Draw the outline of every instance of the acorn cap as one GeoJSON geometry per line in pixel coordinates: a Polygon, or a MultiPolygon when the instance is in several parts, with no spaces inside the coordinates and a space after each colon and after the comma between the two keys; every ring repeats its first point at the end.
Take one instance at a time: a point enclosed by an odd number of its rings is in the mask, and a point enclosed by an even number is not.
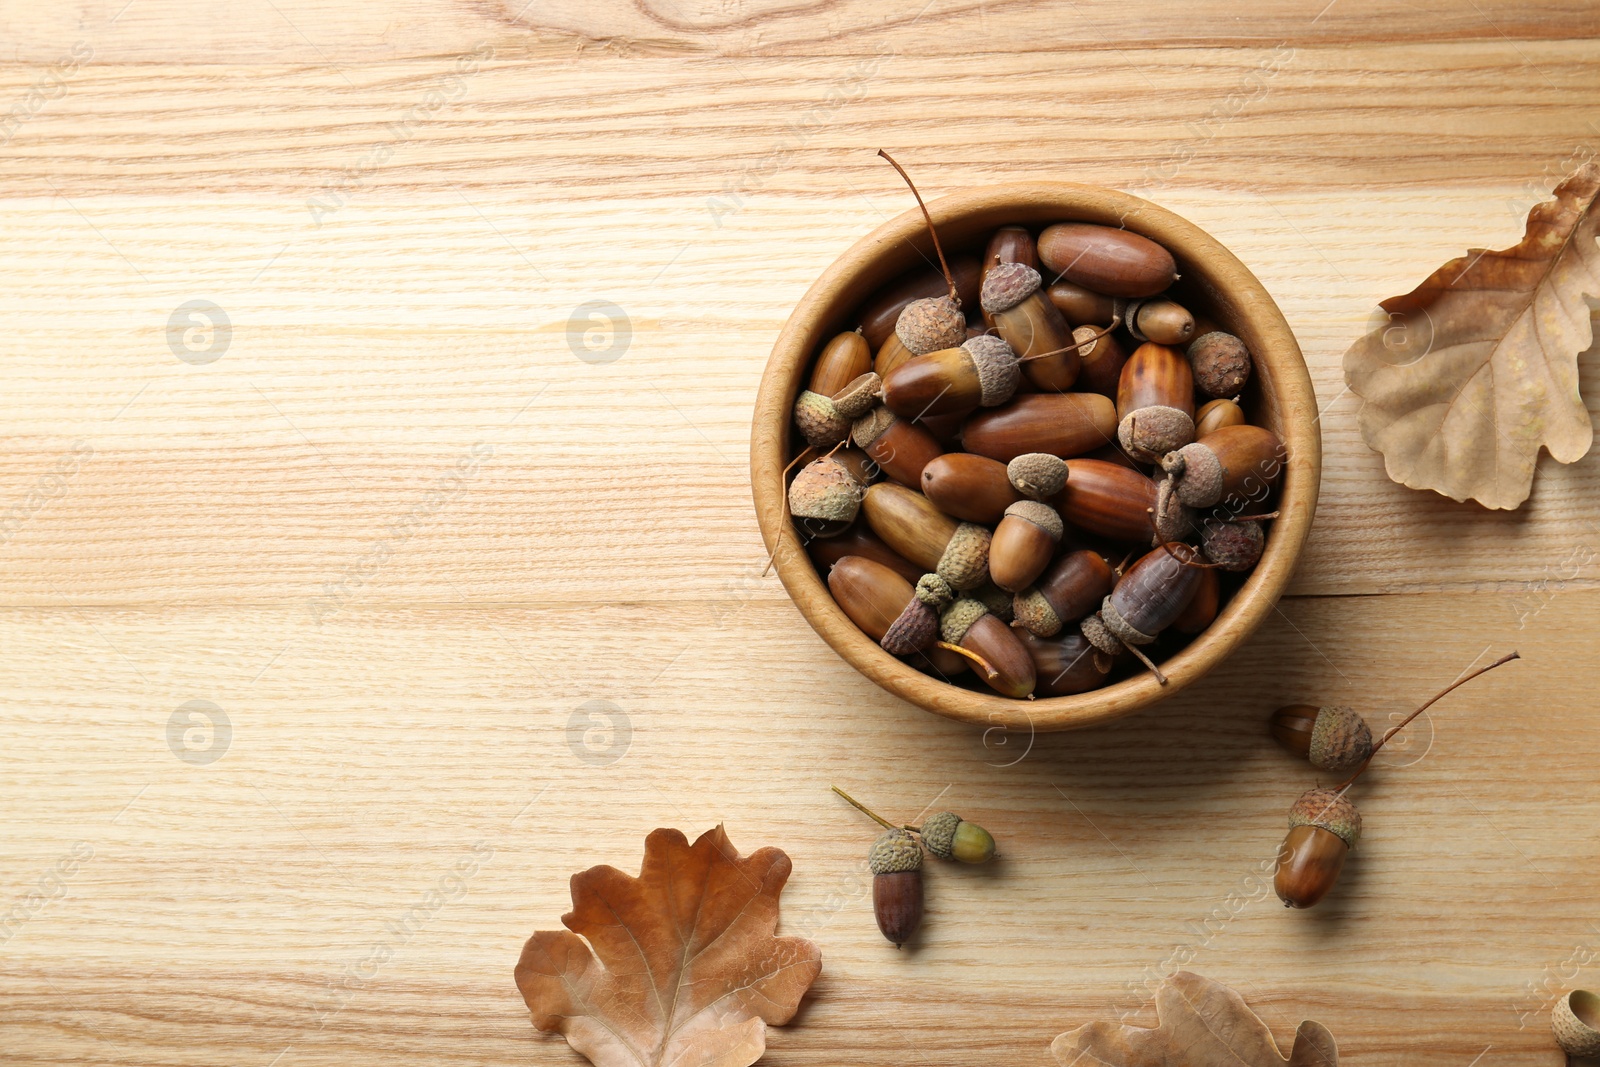
{"type": "Polygon", "coordinates": [[[942,611],[955,597],[955,592],[947,581],[935,573],[922,575],[915,588],[915,598],[937,611],[942,611]]]}
{"type": "Polygon", "coordinates": [[[1148,462],[1155,462],[1168,453],[1176,450],[1193,441],[1195,430],[1193,416],[1181,410],[1163,405],[1149,405],[1131,412],[1118,425],[1118,441],[1136,459],[1148,462]]]}
{"type": "Polygon", "coordinates": [[[851,436],[856,446],[866,449],[875,441],[897,420],[896,416],[885,407],[879,406],[870,410],[855,421],[851,430],[851,436]]]}
{"type": "Polygon", "coordinates": [[[1007,466],[1008,480],[1019,493],[1036,500],[1044,500],[1058,495],[1067,483],[1069,470],[1064,460],[1050,453],[1026,453],[1011,460],[1007,466]]]}
{"type": "Polygon", "coordinates": [[[1203,508],[1216,504],[1222,497],[1224,471],[1221,462],[1211,448],[1199,442],[1192,442],[1162,457],[1161,465],[1173,481],[1179,501],[1190,507],[1203,508]]]}
{"type": "Polygon", "coordinates": [[[929,852],[942,859],[949,860],[953,858],[953,841],[956,830],[962,820],[954,812],[942,811],[925,820],[921,829],[922,842],[929,852]]]}
{"type": "Polygon", "coordinates": [[[891,829],[879,836],[872,846],[869,855],[869,868],[874,875],[914,871],[921,870],[923,858],[922,848],[911,833],[903,829],[891,829]]]}
{"type": "Polygon", "coordinates": [[[980,293],[980,301],[983,312],[991,315],[1009,310],[1040,289],[1042,280],[1038,271],[1022,263],[1001,263],[989,269],[983,281],[980,293]]]}
{"type": "Polygon", "coordinates": [[[1019,518],[1029,522],[1040,528],[1054,541],[1059,542],[1064,533],[1064,524],[1059,514],[1048,505],[1036,500],[1024,500],[1012,504],[1006,508],[1005,516],[1019,518]]]}
{"type": "Polygon", "coordinates": [[[1013,617],[1012,594],[1002,590],[991,581],[987,581],[967,595],[983,603],[990,613],[1005,622],[1010,622],[1013,617]]]}
{"type": "Polygon", "coordinates": [[[1305,792],[1291,808],[1289,816],[1289,829],[1305,826],[1317,826],[1336,834],[1353,850],[1361,834],[1361,817],[1355,805],[1339,790],[1328,788],[1317,788],[1305,792]]]}
{"type": "Polygon", "coordinates": [[[941,639],[948,643],[958,644],[973,624],[988,612],[983,602],[970,598],[956,599],[940,616],[941,639]]]}
{"type": "Polygon", "coordinates": [[[1063,622],[1038,587],[1029,587],[1013,597],[1013,612],[1017,625],[1038,637],[1051,637],[1060,632],[1063,622]]]}
{"type": "Polygon", "coordinates": [[[882,388],[882,381],[879,375],[871,370],[854,379],[832,397],[832,401],[840,414],[849,419],[856,419],[868,412],[876,402],[882,388]]]}
{"type": "Polygon", "coordinates": [[[986,527],[973,523],[963,522],[957,528],[936,567],[936,573],[957,590],[968,590],[976,588],[988,580],[988,555],[992,535],[986,527]]]}
{"type": "Polygon", "coordinates": [[[796,517],[846,523],[855,519],[864,492],[862,487],[844,466],[831,457],[823,457],[808,464],[798,473],[789,488],[788,496],[791,513],[796,517]]]}
{"type": "Polygon", "coordinates": [[[809,445],[821,449],[828,448],[844,440],[851,430],[850,421],[827,396],[805,390],[797,398],[794,410],[794,421],[809,445]]]}
{"type": "Polygon", "coordinates": [[[917,597],[913,597],[888,629],[880,642],[881,647],[895,656],[906,655],[929,648],[938,639],[939,629],[937,610],[917,597]]]}
{"type": "Polygon", "coordinates": [[[1164,479],[1157,484],[1157,499],[1152,518],[1155,536],[1151,544],[1158,545],[1174,541],[1183,541],[1187,539],[1194,524],[1194,512],[1180,501],[1170,480],[1164,479]]]}
{"type": "Polygon", "coordinates": [[[1591,991],[1579,989],[1570,992],[1559,1000],[1551,1012],[1552,1029],[1558,1044],[1568,1055],[1582,1059],[1600,1057],[1600,1032],[1593,1022],[1600,1014],[1600,997],[1591,991]],[[1575,1010],[1574,1001],[1580,1006],[1575,1010]]]}
{"type": "Polygon", "coordinates": [[[1079,624],[1080,632],[1099,652],[1112,657],[1119,655],[1125,648],[1115,635],[1108,629],[1099,613],[1095,613],[1082,620],[1079,624]]]}
{"type": "Polygon", "coordinates": [[[959,346],[966,335],[966,319],[959,307],[948,295],[915,300],[905,307],[898,318],[895,330],[902,344],[915,356],[959,346]]]}
{"type": "Polygon", "coordinates": [[[1263,554],[1265,537],[1262,524],[1254,520],[1228,522],[1207,521],[1202,532],[1202,550],[1209,561],[1230,572],[1243,572],[1253,568],[1263,554]]]}
{"type": "Polygon", "coordinates": [[[1367,761],[1373,750],[1372,736],[1367,722],[1349,706],[1331,706],[1320,708],[1314,723],[1309,752],[1310,762],[1319,769],[1331,772],[1351,771],[1367,761]]]}
{"type": "Polygon", "coordinates": [[[1119,640],[1125,644],[1141,646],[1153,643],[1158,635],[1146,634],[1130,625],[1113,604],[1112,598],[1108,595],[1102,603],[1099,615],[1104,627],[1119,640]]]}
{"type": "Polygon", "coordinates": [[[1021,372],[1017,355],[1007,342],[995,335],[981,334],[965,341],[960,347],[972,358],[980,384],[980,404],[984,407],[993,407],[1004,403],[1013,396],[1021,380],[1021,372]]]}
{"type": "Polygon", "coordinates": [[[1223,331],[1211,331],[1195,339],[1189,346],[1186,353],[1192,367],[1196,386],[1205,395],[1216,398],[1237,396],[1250,377],[1252,366],[1250,354],[1241,339],[1223,331]]]}

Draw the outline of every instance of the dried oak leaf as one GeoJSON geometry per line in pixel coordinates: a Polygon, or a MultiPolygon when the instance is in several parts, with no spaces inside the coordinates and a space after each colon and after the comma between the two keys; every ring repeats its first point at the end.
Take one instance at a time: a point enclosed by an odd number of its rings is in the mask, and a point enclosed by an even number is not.
{"type": "Polygon", "coordinates": [[[1333,1037],[1323,1025],[1309,1020],[1300,1023],[1291,1053],[1286,1060],[1279,1051],[1266,1025],[1248,1008],[1241,997],[1227,986],[1188,972],[1178,972],[1159,986],[1155,999],[1159,1025],[1152,1028],[1096,1022],[1059,1035],[1050,1048],[1062,1067],[1316,1067],[1337,1067],[1338,1052],[1333,1037]]]}
{"type": "Polygon", "coordinates": [[[1459,501],[1472,498],[1490,509],[1514,509],[1528,497],[1540,445],[1563,464],[1578,460],[1589,450],[1594,432],[1578,388],[1576,357],[1592,343],[1592,328],[1586,298],[1600,296],[1600,215],[1593,210],[1600,187],[1600,167],[1587,163],[1556,188],[1553,199],[1536,205],[1529,213],[1525,235],[1515,247],[1501,251],[1475,250],[1442,266],[1411,293],[1381,302],[1389,320],[1355,343],[1344,355],[1344,372],[1350,388],[1365,400],[1358,423],[1368,445],[1383,454],[1390,478],[1412,488],[1431,489],[1459,501]]]}
{"type": "Polygon", "coordinates": [[[788,1022],[821,969],[820,949],[807,939],[776,936],[780,893],[791,871],[791,861],[779,848],[762,848],[746,859],[738,856],[720,825],[690,845],[679,830],[657,829],[647,837],[641,875],[636,879],[610,866],[596,866],[571,877],[572,910],[561,919],[568,930],[536,932],[526,943],[514,975],[539,1031],[563,1033],[571,1046],[599,1067],[748,1067],[764,1054],[766,1025],[788,1022]]]}

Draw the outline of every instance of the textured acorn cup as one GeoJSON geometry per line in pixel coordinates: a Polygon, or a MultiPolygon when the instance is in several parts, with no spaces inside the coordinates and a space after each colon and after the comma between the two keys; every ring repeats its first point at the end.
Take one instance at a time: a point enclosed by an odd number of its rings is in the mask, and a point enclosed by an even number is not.
{"type": "Polygon", "coordinates": [[[1290,807],[1289,832],[1279,852],[1274,889],[1288,907],[1309,908],[1321,900],[1337,881],[1348,852],[1356,846],[1361,832],[1361,818],[1354,804],[1338,789],[1317,788],[1307,791],[1290,807]]]}
{"type": "Polygon", "coordinates": [[[1033,500],[1024,500],[1010,506],[993,533],[988,560],[989,574],[995,585],[1008,592],[1015,593],[1030,585],[1045,570],[1064,532],[1064,526],[1060,517],[1049,505],[1033,500]]]}
{"type": "Polygon", "coordinates": [[[963,428],[962,443],[966,451],[1006,463],[1026,453],[1042,452],[1064,458],[1082,455],[1111,441],[1116,427],[1116,408],[1108,398],[1094,393],[1023,394],[1002,407],[972,415],[963,428]]]}
{"type": "Polygon", "coordinates": [[[1194,440],[1193,376],[1188,362],[1177,349],[1151,342],[1140,346],[1122,367],[1117,391],[1118,441],[1136,459],[1151,463],[1194,440]]]}
{"type": "Polygon", "coordinates": [[[927,431],[881,407],[876,407],[854,422],[851,432],[852,438],[880,467],[887,476],[903,485],[914,488],[920,484],[922,474],[928,462],[944,453],[943,448],[927,431]]]}
{"type": "Polygon", "coordinates": [[[910,832],[902,829],[893,829],[885,832],[874,843],[869,854],[869,868],[874,876],[874,912],[879,929],[885,938],[898,947],[910,939],[920,925],[923,916],[922,849],[910,832]]]}
{"type": "Polygon", "coordinates": [[[1018,493],[1033,500],[1044,501],[1055,497],[1061,492],[1068,480],[1069,469],[1065,461],[1058,457],[1047,453],[1028,453],[1013,459],[1006,466],[1006,473],[1010,483],[1018,493]]]}
{"type": "Polygon", "coordinates": [[[1036,675],[1036,693],[1051,696],[1073,695],[1102,687],[1107,679],[1113,660],[1090,644],[1080,633],[1074,632],[1055,639],[1038,636],[1020,629],[1018,635],[1034,663],[1036,675]]]}
{"type": "Polygon", "coordinates": [[[1169,476],[1179,500],[1187,506],[1198,508],[1210,507],[1226,499],[1232,507],[1246,500],[1260,500],[1278,481],[1282,473],[1284,449],[1282,439],[1271,430],[1247,424],[1222,427],[1200,439],[1176,449],[1161,457],[1161,467],[1169,476]]]}
{"type": "Polygon", "coordinates": [[[988,335],[980,335],[963,341],[959,346],[936,351],[907,361],[885,376],[883,390],[885,406],[904,417],[966,413],[978,407],[996,407],[1014,396],[1021,377],[1016,354],[1003,339],[988,335]]]}
{"type": "Polygon", "coordinates": [[[1237,336],[1221,331],[1211,331],[1194,339],[1187,351],[1197,388],[1207,396],[1220,398],[1237,396],[1249,380],[1252,367],[1251,357],[1245,345],[1237,336]]]}
{"type": "Polygon", "coordinates": [[[1222,569],[1231,572],[1244,572],[1253,569],[1263,554],[1265,546],[1265,533],[1261,522],[1251,520],[1226,522],[1209,520],[1204,523],[1201,535],[1201,548],[1207,559],[1222,569]]]}
{"type": "Polygon", "coordinates": [[[964,820],[954,812],[942,811],[928,818],[921,828],[922,842],[929,852],[938,858],[970,864],[985,864],[995,856],[994,838],[982,827],[964,820]]]}
{"type": "Polygon", "coordinates": [[[794,410],[794,422],[809,446],[819,450],[825,450],[845,440],[850,435],[851,419],[844,414],[830,397],[807,390],[801,392],[797,398],[794,410]]]}
{"type": "Polygon", "coordinates": [[[1337,773],[1352,772],[1367,762],[1373,751],[1373,741],[1369,726],[1361,716],[1348,706],[1316,707],[1302,704],[1281,707],[1272,716],[1271,729],[1275,738],[1289,750],[1307,758],[1317,769],[1337,773]]]}
{"type": "Polygon", "coordinates": [[[903,309],[896,322],[895,334],[912,356],[921,356],[935,351],[958,347],[966,337],[966,316],[949,295],[914,300],[903,309]]]}
{"type": "Polygon", "coordinates": [[[1192,514],[1169,493],[1164,500],[1154,481],[1128,466],[1099,459],[1072,459],[1067,461],[1070,476],[1058,502],[1058,509],[1064,520],[1074,527],[1113,540],[1157,545],[1186,537],[1192,525],[1192,514]]]}
{"type": "Polygon", "coordinates": [[[833,396],[852,381],[872,368],[872,349],[860,332],[848,331],[835,335],[821,351],[813,368],[809,383],[810,391],[827,396],[833,396]]]}
{"type": "Polygon", "coordinates": [[[1154,299],[1131,303],[1126,312],[1129,333],[1140,342],[1151,341],[1166,345],[1184,345],[1194,338],[1196,326],[1193,315],[1185,308],[1170,299],[1154,299]]]}
{"type": "Polygon", "coordinates": [[[1043,264],[1064,279],[1101,294],[1123,297],[1151,297],[1168,288],[1177,278],[1176,264],[1170,253],[1156,242],[1127,230],[1090,223],[1061,223],[1046,228],[1037,239],[1038,255],[1043,264]]]}
{"type": "Polygon", "coordinates": [[[874,372],[868,370],[845,384],[832,395],[831,399],[838,412],[847,419],[854,420],[868,413],[875,405],[882,388],[881,377],[874,372]]]}
{"type": "Polygon", "coordinates": [[[1020,699],[1031,695],[1036,681],[1032,659],[1010,627],[988,611],[981,601],[969,598],[955,600],[941,615],[941,636],[946,643],[957,645],[983,659],[991,670],[977,669],[975,674],[992,688],[1006,696],[1020,699]]]}
{"type": "Polygon", "coordinates": [[[1034,386],[1045,391],[1062,391],[1072,387],[1079,374],[1081,361],[1077,348],[1069,347],[1071,327],[1061,313],[1040,291],[1041,279],[1038,271],[1025,264],[1011,263],[996,265],[986,274],[981,292],[982,310],[1000,337],[1024,360],[1023,373],[1034,386]]]}
{"type": "Polygon", "coordinates": [[[825,537],[832,533],[838,533],[855,520],[863,495],[863,486],[846,466],[834,457],[829,456],[812,461],[800,470],[788,490],[789,507],[794,517],[806,521],[802,526],[814,536],[825,537]]]}
{"type": "Polygon", "coordinates": [[[1551,1013],[1552,1029],[1558,1045],[1570,1056],[1581,1058],[1600,1058],[1600,996],[1590,990],[1572,990],[1556,1004],[1551,1013]]]}
{"type": "Polygon", "coordinates": [[[1116,579],[1112,568],[1099,553],[1091,550],[1080,550],[1063,555],[1051,564],[1036,587],[1019,592],[1013,601],[1014,626],[1041,637],[1053,637],[1069,623],[1076,622],[1091,612],[1113,588],[1116,579]]]}
{"type": "MultiPolygon", "coordinates": [[[[931,266],[906,275],[889,283],[868,298],[859,317],[862,335],[870,348],[876,350],[894,335],[899,316],[907,305],[917,299],[948,295],[949,286],[940,270],[931,266]]],[[[970,255],[957,255],[948,262],[962,305],[977,304],[980,281],[980,264],[977,257],[970,255]]]]}
{"type": "Polygon", "coordinates": [[[957,519],[988,525],[998,524],[1009,506],[1023,498],[1008,475],[1008,467],[997,461],[970,453],[952,452],[935,458],[924,467],[921,484],[924,495],[942,512],[957,519]]]}

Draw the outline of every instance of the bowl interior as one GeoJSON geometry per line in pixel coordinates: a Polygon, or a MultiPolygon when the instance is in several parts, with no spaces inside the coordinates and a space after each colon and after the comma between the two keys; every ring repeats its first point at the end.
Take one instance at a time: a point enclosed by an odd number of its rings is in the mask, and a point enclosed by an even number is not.
{"type": "Polygon", "coordinates": [[[928,204],[946,254],[972,248],[995,228],[1012,223],[1035,227],[1059,221],[1084,221],[1124,227],[1159,242],[1174,255],[1181,275],[1173,290],[1189,306],[1246,342],[1256,366],[1243,403],[1251,419],[1282,436],[1289,452],[1279,491],[1279,518],[1272,525],[1262,559],[1208,629],[1161,664],[1169,682],[1162,686],[1147,671],[1084,694],[1019,701],[942,682],[900,662],[868,638],[838,608],[783,513],[784,467],[795,452],[789,413],[821,345],[839,331],[854,328],[857,310],[879,287],[905,273],[938,263],[920,213],[913,208],[862,239],[826,270],[793,311],[769,359],[752,423],[752,486],[762,531],[782,581],[811,625],[841,655],[879,685],[933,712],[976,724],[1045,731],[1077,728],[1125,715],[1176,692],[1204,675],[1251,632],[1272,608],[1292,574],[1315,508],[1321,454],[1314,393],[1300,352],[1285,319],[1257,279],[1220,243],[1183,218],[1127,193],[1069,183],[1026,183],[988,187],[943,197],[928,204]]]}

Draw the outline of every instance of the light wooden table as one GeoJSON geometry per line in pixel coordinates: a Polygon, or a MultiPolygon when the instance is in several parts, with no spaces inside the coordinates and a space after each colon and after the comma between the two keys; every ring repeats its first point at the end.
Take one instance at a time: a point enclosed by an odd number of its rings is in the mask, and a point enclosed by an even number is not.
{"type": "MultiPolygon", "coordinates": [[[[1120,2],[573,0],[270,0],[266,3],[6,2],[0,9],[0,387],[5,416],[0,465],[0,805],[0,1058],[9,1065],[574,1065],[565,1043],[535,1034],[510,977],[523,938],[560,921],[569,873],[600,862],[635,870],[650,828],[726,825],[736,846],[782,845],[795,860],[784,925],[821,943],[825,971],[797,1024],[771,1033],[770,1064],[1042,1064],[1058,1031],[1125,1011],[1149,1020],[1143,982],[1179,964],[1239,987],[1283,1036],[1306,1015],[1328,1023],[1353,1065],[1554,1066],[1547,1005],[1571,985],[1598,985],[1600,457],[1542,469],[1523,510],[1498,514],[1393,486],[1359,439],[1339,360],[1375,307],[1466,247],[1512,244],[1527,206],[1600,140],[1600,10],[1586,0],[1137,5],[1120,2]],[[929,194],[1010,178],[1063,178],[1127,187],[1186,215],[1230,245],[1275,295],[1299,335],[1325,408],[1323,505],[1294,593],[1234,663],[1159,709],[1087,734],[1002,738],[934,719],[876,690],[818,641],[763,566],[745,470],[749,412],[768,347],[804,287],[852,240],[910,202],[874,149],[895,150],[929,194]],[[1515,646],[1526,657],[1438,707],[1361,790],[1368,832],[1335,897],[1313,913],[1286,913],[1253,880],[1311,774],[1265,738],[1267,710],[1296,699],[1353,703],[1382,726],[1471,664],[1515,646]],[[861,861],[873,828],[828,794],[834,781],[900,816],[948,805],[994,830],[1006,856],[992,871],[934,870],[922,947],[896,954],[874,932],[861,861]],[[616,331],[578,308],[610,304],[616,331]]],[[[1600,357],[1582,367],[1593,403],[1600,357]]]]}

